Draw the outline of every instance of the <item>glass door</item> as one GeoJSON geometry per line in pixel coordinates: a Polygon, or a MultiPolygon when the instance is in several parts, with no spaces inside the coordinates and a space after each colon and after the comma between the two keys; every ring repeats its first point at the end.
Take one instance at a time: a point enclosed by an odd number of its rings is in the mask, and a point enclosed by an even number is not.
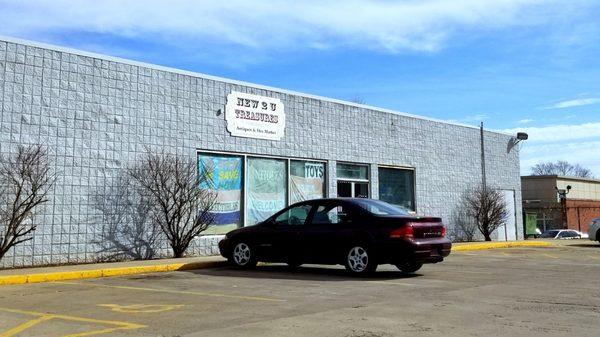
{"type": "Polygon", "coordinates": [[[368,198],[369,196],[369,191],[368,193],[369,185],[367,182],[362,182],[350,181],[338,180],[337,185],[338,197],[368,198]]]}

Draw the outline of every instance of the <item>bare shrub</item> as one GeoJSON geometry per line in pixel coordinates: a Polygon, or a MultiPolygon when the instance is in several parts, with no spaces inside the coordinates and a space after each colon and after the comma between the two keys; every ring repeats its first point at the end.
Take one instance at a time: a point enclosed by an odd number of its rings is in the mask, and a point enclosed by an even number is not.
{"type": "Polygon", "coordinates": [[[18,146],[16,153],[8,155],[0,155],[0,259],[14,246],[32,239],[32,233],[36,230],[37,226],[34,221],[35,213],[39,206],[49,201],[47,196],[55,181],[55,177],[50,168],[49,159],[46,151],[41,145],[32,145],[28,146],[18,146]]]}
{"type": "Polygon", "coordinates": [[[491,234],[505,223],[507,216],[507,206],[503,196],[499,190],[493,188],[480,185],[473,190],[466,193],[463,199],[463,206],[467,215],[473,219],[478,229],[484,237],[485,241],[491,241],[491,234]]]}
{"type": "Polygon", "coordinates": [[[196,161],[187,158],[164,153],[156,154],[149,152],[129,171],[130,177],[134,179],[150,198],[152,219],[161,229],[172,249],[174,257],[182,257],[194,238],[209,227],[214,222],[214,216],[211,211],[216,202],[216,194],[210,189],[201,189],[200,184],[212,186],[212,181],[207,173],[200,174],[196,161]]]}

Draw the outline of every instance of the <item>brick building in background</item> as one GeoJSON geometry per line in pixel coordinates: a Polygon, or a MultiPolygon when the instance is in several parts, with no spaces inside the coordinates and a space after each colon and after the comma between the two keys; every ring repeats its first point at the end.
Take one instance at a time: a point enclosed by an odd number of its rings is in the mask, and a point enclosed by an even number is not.
{"type": "Polygon", "coordinates": [[[537,219],[537,227],[541,230],[568,228],[587,233],[589,225],[593,219],[600,218],[600,180],[573,177],[553,176],[523,176],[522,181],[523,214],[535,214],[537,219]],[[567,186],[572,186],[562,204],[556,189],[567,190],[567,186]]]}

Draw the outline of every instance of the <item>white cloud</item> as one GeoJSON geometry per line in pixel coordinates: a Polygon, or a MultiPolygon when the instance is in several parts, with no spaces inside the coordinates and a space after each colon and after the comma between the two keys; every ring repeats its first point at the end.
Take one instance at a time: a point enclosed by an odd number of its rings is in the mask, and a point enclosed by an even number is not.
{"type": "Polygon", "coordinates": [[[475,30],[492,29],[537,24],[550,21],[575,3],[587,3],[583,0],[573,1],[556,6],[556,0],[425,0],[421,1],[357,0],[336,1],[316,0],[282,0],[260,1],[237,0],[219,1],[171,0],[143,0],[135,1],[113,0],[90,1],[47,0],[17,1],[0,0],[1,34],[33,37],[46,34],[63,34],[71,31],[112,34],[125,37],[138,37],[166,41],[186,39],[190,43],[201,41],[217,41],[255,48],[279,48],[310,47],[319,49],[346,46],[395,52],[406,50],[433,51],[443,47],[448,38],[458,31],[469,29],[475,30]]]}
{"type": "Polygon", "coordinates": [[[551,109],[561,109],[574,107],[581,106],[591,105],[600,103],[600,98],[578,98],[580,99],[575,99],[558,102],[546,108],[551,109]]]}
{"type": "Polygon", "coordinates": [[[518,132],[525,132],[529,134],[529,141],[533,141],[541,143],[563,142],[566,141],[594,138],[600,138],[600,122],[594,122],[590,123],[586,123],[576,125],[570,124],[553,125],[541,127],[527,127],[508,129],[501,131],[511,134],[515,134],[518,132]]]}
{"type": "Polygon", "coordinates": [[[519,124],[528,124],[534,121],[533,119],[525,118],[527,119],[522,119],[517,122],[519,124]]]}
{"type": "Polygon", "coordinates": [[[513,134],[520,132],[525,132],[529,134],[529,139],[521,143],[521,170],[522,174],[530,174],[531,167],[538,163],[559,160],[565,160],[575,164],[579,164],[592,170],[594,175],[600,176],[600,158],[598,155],[600,147],[600,122],[595,122],[575,125],[561,124],[563,125],[553,125],[541,127],[527,127],[502,130],[502,132],[513,134]]]}

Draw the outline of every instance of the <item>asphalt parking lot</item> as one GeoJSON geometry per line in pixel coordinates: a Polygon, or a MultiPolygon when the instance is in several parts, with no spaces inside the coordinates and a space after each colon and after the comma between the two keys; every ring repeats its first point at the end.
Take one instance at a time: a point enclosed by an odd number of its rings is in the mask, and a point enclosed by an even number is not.
{"type": "Polygon", "coordinates": [[[442,264],[426,266],[415,275],[405,276],[389,266],[380,267],[374,277],[359,279],[347,276],[341,267],[304,266],[293,272],[283,265],[265,265],[251,271],[241,271],[226,267],[190,271],[152,274],[55,283],[31,284],[0,287],[0,337],[15,336],[282,336],[508,336],[598,336],[600,329],[600,245],[586,242],[551,248],[518,248],[471,252],[455,252],[442,264]]]}

